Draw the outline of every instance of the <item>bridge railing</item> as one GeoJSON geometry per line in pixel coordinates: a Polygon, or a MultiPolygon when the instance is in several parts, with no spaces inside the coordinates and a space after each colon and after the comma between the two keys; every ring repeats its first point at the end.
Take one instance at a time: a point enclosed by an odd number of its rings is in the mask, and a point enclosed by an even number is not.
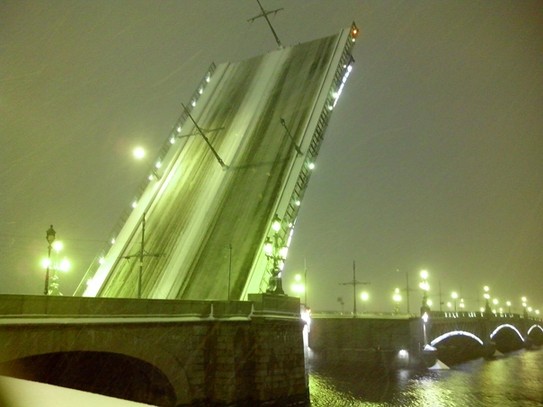
{"type": "Polygon", "coordinates": [[[127,322],[137,322],[154,318],[164,321],[168,319],[174,321],[201,319],[226,320],[248,320],[254,318],[267,318],[300,319],[300,303],[297,297],[280,296],[264,294],[250,294],[249,301],[197,300],[147,299],[78,297],[20,295],[0,295],[0,325],[12,323],[17,320],[22,324],[31,320],[43,322],[66,318],[92,320],[97,323],[108,319],[115,322],[123,319],[127,322]]]}
{"type": "Polygon", "coordinates": [[[178,300],[147,299],[143,300],[120,298],[64,297],[50,296],[0,295],[0,320],[12,319],[75,317],[79,318],[98,317],[106,318],[117,317],[178,317],[203,318],[250,318],[254,310],[253,303],[246,301],[178,300]]]}
{"type": "Polygon", "coordinates": [[[522,314],[512,313],[507,312],[497,313],[488,313],[477,311],[430,311],[429,316],[431,318],[437,319],[440,318],[452,318],[450,319],[459,318],[465,319],[468,318],[484,318],[503,319],[512,320],[529,319],[535,321],[540,321],[541,319],[530,316],[526,316],[522,314]]]}

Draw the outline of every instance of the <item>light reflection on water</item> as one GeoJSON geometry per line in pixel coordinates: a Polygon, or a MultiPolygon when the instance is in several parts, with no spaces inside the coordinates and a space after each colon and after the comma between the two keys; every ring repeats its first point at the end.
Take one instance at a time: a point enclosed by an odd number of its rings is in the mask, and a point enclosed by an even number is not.
{"type": "Polygon", "coordinates": [[[310,367],[310,388],[312,407],[359,406],[370,407],[410,407],[415,406],[428,407],[484,407],[488,406],[505,407],[528,407],[543,406],[543,349],[532,351],[518,351],[490,360],[481,359],[454,366],[450,370],[428,371],[374,371],[365,370],[353,365],[343,365],[339,367],[310,367]]]}

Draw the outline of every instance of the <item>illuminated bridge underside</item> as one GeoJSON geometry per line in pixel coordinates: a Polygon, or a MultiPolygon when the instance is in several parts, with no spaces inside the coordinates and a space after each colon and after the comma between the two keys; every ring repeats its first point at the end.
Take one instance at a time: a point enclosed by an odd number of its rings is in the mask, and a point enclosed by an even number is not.
{"type": "Polygon", "coordinates": [[[218,155],[227,166],[222,166],[187,114],[182,115],[171,134],[171,141],[160,157],[161,167],[154,172],[155,177],[146,185],[136,207],[129,216],[99,265],[91,266],[75,295],[114,297],[136,297],[138,292],[139,259],[142,243],[143,218],[145,213],[144,249],[141,296],[145,298],[209,299],[226,299],[230,273],[231,299],[245,298],[247,293],[265,290],[269,275],[269,265],[263,253],[263,245],[270,232],[272,219],[276,213],[284,222],[279,233],[287,242],[310,175],[308,166],[316,157],[339,89],[350,71],[352,39],[350,28],[334,36],[279,50],[237,63],[226,63],[213,68],[206,76],[190,105],[191,115],[204,132],[218,155]],[[280,122],[285,121],[291,137],[280,122]]]}

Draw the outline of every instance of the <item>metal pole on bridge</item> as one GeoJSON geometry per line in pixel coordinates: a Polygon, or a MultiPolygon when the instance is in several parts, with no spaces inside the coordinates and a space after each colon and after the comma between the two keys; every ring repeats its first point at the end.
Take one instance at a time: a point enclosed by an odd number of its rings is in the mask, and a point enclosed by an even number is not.
{"type": "Polygon", "coordinates": [[[353,280],[349,282],[341,283],[339,284],[344,285],[352,285],[353,287],[353,318],[356,318],[357,313],[357,309],[356,305],[357,301],[356,296],[356,289],[357,285],[368,285],[372,283],[368,282],[361,282],[356,280],[356,269],[355,262],[353,259],[353,280]]]}

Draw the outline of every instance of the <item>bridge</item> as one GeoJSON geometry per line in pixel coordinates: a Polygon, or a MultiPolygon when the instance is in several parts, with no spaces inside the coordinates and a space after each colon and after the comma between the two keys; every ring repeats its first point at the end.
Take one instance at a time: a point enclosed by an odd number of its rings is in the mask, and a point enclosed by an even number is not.
{"type": "MultiPolygon", "coordinates": [[[[308,388],[305,376],[299,301],[282,295],[281,273],[303,198],[330,119],[353,65],[352,50],[359,31],[354,24],[334,35],[274,51],[244,61],[211,65],[189,101],[181,106],[181,115],[171,128],[153,168],[137,193],[129,213],[122,217],[107,246],[88,270],[73,298],[0,296],[0,369],[2,373],[164,406],[242,404],[291,405],[308,403],[308,388]]],[[[46,283],[45,294],[52,294],[46,283]]]]}
{"type": "Polygon", "coordinates": [[[514,314],[492,314],[477,312],[433,312],[428,313],[428,319],[413,315],[388,313],[368,314],[358,314],[354,319],[352,314],[320,313],[312,315],[308,341],[310,350],[309,354],[314,363],[337,364],[353,362],[375,366],[399,367],[430,366],[438,359],[448,365],[479,357],[491,357],[496,351],[505,352],[523,348],[537,347],[543,345],[543,324],[541,320],[514,314]]]}
{"type": "Polygon", "coordinates": [[[251,296],[251,301],[142,300],[99,298],[5,295],[0,296],[0,374],[161,406],[220,405],[234,402],[255,405],[274,402],[284,405],[303,403],[308,399],[308,387],[304,366],[304,356],[298,298],[262,294],[251,296]]]}

